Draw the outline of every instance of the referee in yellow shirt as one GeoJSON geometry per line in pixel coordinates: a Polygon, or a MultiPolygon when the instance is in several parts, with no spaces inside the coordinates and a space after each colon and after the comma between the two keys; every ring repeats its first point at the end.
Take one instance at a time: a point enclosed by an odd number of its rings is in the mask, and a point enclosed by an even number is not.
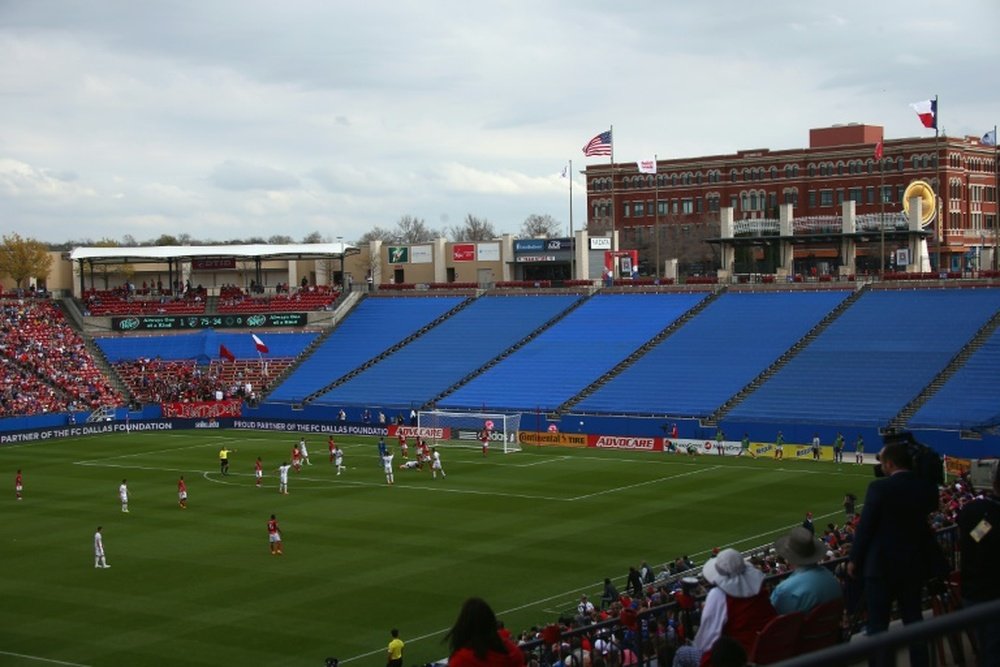
{"type": "Polygon", "coordinates": [[[388,655],[388,659],[387,663],[388,667],[402,667],[403,662],[402,653],[404,647],[404,643],[399,637],[399,630],[394,627],[391,631],[391,641],[389,642],[387,651],[388,655]]]}
{"type": "Polygon", "coordinates": [[[230,450],[224,445],[218,454],[220,463],[220,471],[222,475],[228,475],[229,463],[229,457],[230,453],[236,453],[237,449],[230,450]]]}

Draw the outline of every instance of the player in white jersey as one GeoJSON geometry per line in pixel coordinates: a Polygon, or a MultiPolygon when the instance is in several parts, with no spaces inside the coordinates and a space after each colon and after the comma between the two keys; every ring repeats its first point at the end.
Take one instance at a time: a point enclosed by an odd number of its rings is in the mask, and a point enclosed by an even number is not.
{"type": "Polygon", "coordinates": [[[94,538],[95,568],[108,568],[111,566],[106,563],[105,554],[103,544],[102,527],[98,526],[95,533],[94,538]]]}
{"type": "Polygon", "coordinates": [[[432,471],[432,477],[436,478],[439,471],[443,479],[446,477],[445,471],[443,469],[440,454],[435,446],[432,450],[432,463],[431,467],[432,471]]]}
{"type": "Polygon", "coordinates": [[[382,457],[387,484],[391,485],[394,484],[394,473],[392,464],[394,456],[392,452],[388,452],[382,457]]]}
{"type": "Polygon", "coordinates": [[[306,465],[311,465],[308,452],[306,446],[306,442],[303,436],[299,442],[299,448],[302,459],[306,465]]]}
{"type": "Polygon", "coordinates": [[[129,512],[128,505],[128,490],[127,486],[126,479],[123,479],[120,485],[119,490],[119,495],[121,504],[121,508],[122,512],[129,512]]]}
{"type": "Polygon", "coordinates": [[[333,451],[334,459],[334,463],[337,471],[337,475],[340,475],[343,470],[346,470],[346,468],[343,464],[343,450],[335,445],[333,451]]]}
{"type": "Polygon", "coordinates": [[[278,489],[280,494],[288,495],[288,474],[292,466],[285,461],[283,465],[278,467],[279,477],[279,485],[278,489]]]}

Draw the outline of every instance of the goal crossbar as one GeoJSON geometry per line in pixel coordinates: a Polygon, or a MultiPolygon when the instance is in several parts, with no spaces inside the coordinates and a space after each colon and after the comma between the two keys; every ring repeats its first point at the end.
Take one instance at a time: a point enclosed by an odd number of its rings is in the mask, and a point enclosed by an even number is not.
{"type": "Polygon", "coordinates": [[[518,435],[521,413],[458,412],[452,411],[431,410],[418,412],[417,427],[422,437],[437,444],[460,446],[478,447],[482,445],[482,439],[485,435],[490,446],[500,449],[505,453],[521,451],[518,435]]]}

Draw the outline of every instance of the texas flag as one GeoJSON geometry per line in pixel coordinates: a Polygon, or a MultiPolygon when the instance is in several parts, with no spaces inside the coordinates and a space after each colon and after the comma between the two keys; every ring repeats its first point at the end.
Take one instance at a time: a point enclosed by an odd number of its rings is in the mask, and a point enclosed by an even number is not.
{"type": "Polygon", "coordinates": [[[269,350],[265,343],[255,334],[251,334],[256,348],[259,353],[264,354],[269,353],[269,350]]]}
{"type": "Polygon", "coordinates": [[[916,112],[923,125],[927,128],[937,129],[937,99],[925,100],[910,104],[911,108],[916,112]]]}

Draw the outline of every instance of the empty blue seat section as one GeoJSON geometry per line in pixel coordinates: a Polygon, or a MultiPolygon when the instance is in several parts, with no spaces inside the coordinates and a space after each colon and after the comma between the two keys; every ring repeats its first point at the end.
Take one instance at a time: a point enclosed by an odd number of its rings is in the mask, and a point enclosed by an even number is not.
{"type": "Polygon", "coordinates": [[[668,414],[699,416],[710,414],[772,363],[849,295],[847,291],[730,293],[721,296],[672,335],[576,406],[580,411],[607,412],[626,414],[668,414]]]}
{"type": "Polygon", "coordinates": [[[507,358],[439,402],[440,408],[521,409],[553,409],[611,369],[705,297],[703,293],[690,294],[598,294],[507,358]]]}
{"type": "Polygon", "coordinates": [[[886,423],[917,395],[1000,307],[1000,289],[949,289],[881,290],[865,293],[814,341],[795,356],[778,372],[728,414],[733,419],[809,420],[815,423],[852,423],[874,427],[886,423]]]}
{"type": "Polygon", "coordinates": [[[983,424],[995,422],[1000,414],[1000,330],[998,330],[974,353],[967,359],[965,363],[917,412],[906,425],[911,428],[949,428],[970,429],[983,424]]]}
{"type": "MultiPolygon", "coordinates": [[[[198,332],[157,336],[106,338],[96,338],[95,342],[111,363],[143,358],[170,360],[187,360],[194,359],[204,363],[220,357],[220,346],[224,345],[236,358],[258,358],[258,352],[250,333],[222,333],[207,329],[198,332]]],[[[277,358],[297,357],[317,336],[317,332],[295,332],[283,333],[269,332],[258,334],[269,350],[266,357],[277,358]]]]}
{"type": "Polygon", "coordinates": [[[373,297],[362,300],[331,334],[269,397],[269,401],[298,402],[403,340],[461,303],[465,298],[456,296],[435,297],[373,297]]]}
{"type": "Polygon", "coordinates": [[[372,406],[409,407],[423,404],[497,356],[566,309],[581,297],[574,295],[534,295],[530,296],[486,296],[482,297],[404,347],[345,383],[318,398],[316,404],[336,406],[372,406]]]}

